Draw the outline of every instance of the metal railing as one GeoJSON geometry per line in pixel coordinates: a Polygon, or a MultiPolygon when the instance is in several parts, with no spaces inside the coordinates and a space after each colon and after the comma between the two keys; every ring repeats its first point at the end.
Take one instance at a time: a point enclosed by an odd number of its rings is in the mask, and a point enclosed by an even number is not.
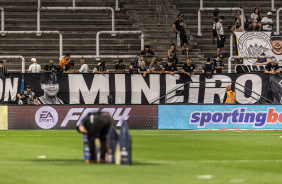
{"type": "MultiPolygon", "coordinates": [[[[161,2],[160,5],[160,9],[162,9],[165,15],[165,22],[166,36],[168,32],[167,31],[168,16],[167,12],[165,8],[161,2]]],[[[161,10],[159,10],[159,22],[160,24],[160,20],[161,10]]]]}
{"type": "Polygon", "coordinates": [[[230,56],[228,60],[228,73],[231,73],[231,68],[233,58],[234,59],[253,59],[268,58],[273,58],[273,56],[230,56]]]}
{"type": "Polygon", "coordinates": [[[4,31],[4,8],[0,7],[1,13],[1,31],[4,31]]]}
{"type": "Polygon", "coordinates": [[[109,7],[75,7],[75,0],[73,0],[73,6],[71,7],[41,7],[41,0],[38,0],[37,17],[37,31],[40,31],[40,14],[41,10],[110,10],[112,13],[112,31],[115,31],[115,12],[113,8],[109,7]]]}
{"type": "MultiPolygon", "coordinates": [[[[106,56],[100,56],[100,52],[99,54],[100,48],[100,34],[141,34],[141,52],[144,48],[144,35],[142,31],[99,31],[96,35],[96,60],[98,60],[103,57],[106,57],[106,56]]],[[[107,58],[133,58],[136,56],[134,55],[119,55],[121,56],[116,55],[114,56],[108,55],[107,54],[107,58]]]]}
{"type": "Polygon", "coordinates": [[[0,31],[1,36],[2,35],[9,34],[36,34],[37,36],[43,34],[59,34],[59,55],[61,56],[59,56],[60,58],[63,54],[63,37],[62,33],[61,33],[58,31],[0,31]]]}
{"type": "Polygon", "coordinates": [[[105,58],[116,59],[120,59],[135,58],[139,58],[139,56],[135,55],[98,55],[100,56],[94,55],[71,55],[71,58],[83,58],[81,57],[86,58],[93,59],[91,58],[98,59],[105,58]]]}
{"type": "MultiPolygon", "coordinates": [[[[241,8],[204,8],[200,7],[200,9],[198,11],[198,31],[197,36],[202,36],[201,27],[201,12],[204,11],[214,11],[212,10],[217,9],[225,11],[239,11],[237,10],[241,11],[241,17],[243,17],[241,21],[241,27],[244,32],[244,10],[241,8]]],[[[204,0],[199,1],[201,2],[204,0]]]]}
{"type": "Polygon", "coordinates": [[[275,3],[274,0],[271,0],[271,11],[276,11],[275,7],[275,3]]]}
{"type": "Polygon", "coordinates": [[[279,17],[280,12],[282,9],[282,8],[278,8],[276,12],[276,19],[277,17],[276,24],[277,24],[276,29],[277,32],[280,32],[280,28],[279,30],[280,26],[280,21],[279,23],[280,19],[280,15],[279,17]]]}
{"type": "Polygon", "coordinates": [[[4,55],[5,56],[0,56],[1,59],[21,59],[22,61],[22,73],[25,73],[25,58],[22,56],[18,55],[14,56],[4,55]]]}

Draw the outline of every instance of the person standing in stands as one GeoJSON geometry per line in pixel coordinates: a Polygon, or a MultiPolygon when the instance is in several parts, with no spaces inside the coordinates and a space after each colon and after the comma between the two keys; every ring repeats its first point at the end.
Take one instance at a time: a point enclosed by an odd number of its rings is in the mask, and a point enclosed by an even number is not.
{"type": "Polygon", "coordinates": [[[249,68],[245,65],[243,65],[243,59],[241,59],[240,61],[239,59],[237,66],[236,64],[234,73],[250,73],[250,72],[249,68]]]}
{"type": "Polygon", "coordinates": [[[28,73],[40,73],[41,71],[41,67],[38,63],[37,65],[37,61],[36,58],[32,58],[31,60],[32,64],[29,66],[28,73]]]}
{"type": "Polygon", "coordinates": [[[96,68],[94,68],[93,73],[96,73],[104,75],[104,73],[109,73],[109,71],[107,67],[106,66],[106,62],[102,61],[101,64],[100,62],[96,68]]]}
{"type": "Polygon", "coordinates": [[[225,19],[226,18],[222,16],[219,18],[219,22],[216,23],[216,27],[217,37],[218,35],[217,40],[217,55],[220,55],[221,49],[224,47],[225,37],[222,23],[223,23],[225,19]]]}
{"type": "Polygon", "coordinates": [[[60,60],[60,64],[61,68],[64,68],[64,65],[68,65],[66,66],[70,67],[69,62],[71,61],[70,56],[70,54],[66,53],[64,57],[60,60]]]}
{"type": "Polygon", "coordinates": [[[216,71],[212,62],[211,58],[207,58],[207,63],[203,65],[202,69],[202,73],[206,75],[204,76],[209,79],[212,78],[212,75],[217,73],[216,72],[216,71]]]}
{"type": "Polygon", "coordinates": [[[5,76],[7,74],[7,70],[4,66],[4,61],[0,61],[0,76],[5,76]]]}
{"type": "Polygon", "coordinates": [[[182,14],[178,14],[178,18],[174,23],[172,27],[176,34],[176,39],[178,39],[177,36],[178,34],[180,38],[181,49],[185,49],[185,47],[188,43],[188,40],[186,32],[184,28],[183,16],[182,14]]]}
{"type": "Polygon", "coordinates": [[[216,72],[217,73],[219,74],[222,73],[223,68],[224,70],[224,65],[222,59],[223,59],[221,55],[218,55],[217,58],[216,57],[213,61],[216,72]]]}
{"type": "Polygon", "coordinates": [[[187,58],[187,63],[185,63],[181,71],[183,75],[184,80],[189,79],[187,80],[191,81],[191,76],[193,75],[197,72],[196,67],[192,62],[192,58],[187,58]]]}
{"type": "Polygon", "coordinates": [[[165,73],[167,73],[173,75],[177,73],[178,73],[177,67],[173,64],[172,60],[168,60],[167,64],[165,66],[165,73]]]}
{"type": "Polygon", "coordinates": [[[162,64],[162,58],[158,58],[156,63],[154,63],[154,65],[152,67],[152,73],[157,73],[161,74],[164,73],[164,69],[165,70],[163,65],[162,64]]]}
{"type": "Polygon", "coordinates": [[[89,71],[89,67],[84,58],[81,58],[80,60],[81,66],[79,70],[75,72],[78,73],[88,73],[89,71]]]}
{"type": "Polygon", "coordinates": [[[145,61],[143,59],[143,62],[142,60],[138,69],[138,73],[144,74],[143,75],[143,77],[146,77],[147,73],[150,73],[149,67],[147,66],[145,61]]]}
{"type": "Polygon", "coordinates": [[[217,9],[215,9],[213,13],[214,16],[213,21],[213,30],[212,34],[213,34],[211,41],[211,45],[215,44],[214,43],[214,38],[217,37],[216,26],[217,21],[218,23],[218,18],[219,10],[217,9]]]}
{"type": "Polygon", "coordinates": [[[57,68],[53,63],[55,62],[52,60],[51,59],[47,65],[46,64],[43,70],[43,73],[50,73],[57,72],[57,68]]]}
{"type": "Polygon", "coordinates": [[[273,24],[274,26],[273,21],[271,17],[272,17],[272,12],[268,12],[267,15],[267,17],[263,17],[261,21],[261,23],[263,27],[263,31],[272,31],[273,26],[273,24]]]}
{"type": "Polygon", "coordinates": [[[114,73],[125,73],[125,69],[124,60],[123,59],[119,59],[118,63],[115,65],[114,69],[114,73]]]}
{"type": "Polygon", "coordinates": [[[145,61],[147,66],[150,67],[152,66],[155,61],[155,56],[154,52],[150,49],[150,45],[145,45],[145,46],[144,50],[141,51],[140,56],[141,60],[144,60],[145,61]]]}
{"type": "Polygon", "coordinates": [[[236,103],[235,98],[235,94],[231,89],[231,85],[227,85],[226,88],[226,92],[224,98],[225,105],[226,104],[234,104],[236,103]]]}
{"type": "Polygon", "coordinates": [[[260,13],[258,8],[255,8],[254,11],[255,12],[251,14],[251,18],[253,30],[254,32],[258,26],[259,28],[259,32],[261,31],[262,27],[260,13]]]}

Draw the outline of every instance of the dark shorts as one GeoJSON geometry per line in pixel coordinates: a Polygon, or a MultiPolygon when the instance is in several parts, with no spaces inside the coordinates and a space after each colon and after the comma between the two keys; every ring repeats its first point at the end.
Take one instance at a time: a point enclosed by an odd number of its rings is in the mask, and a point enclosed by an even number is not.
{"type": "Polygon", "coordinates": [[[225,37],[225,36],[220,35],[221,39],[221,42],[217,37],[217,48],[223,48],[224,47],[225,37]]]}
{"type": "Polygon", "coordinates": [[[213,29],[213,37],[217,37],[217,33],[215,29],[213,29]]]}

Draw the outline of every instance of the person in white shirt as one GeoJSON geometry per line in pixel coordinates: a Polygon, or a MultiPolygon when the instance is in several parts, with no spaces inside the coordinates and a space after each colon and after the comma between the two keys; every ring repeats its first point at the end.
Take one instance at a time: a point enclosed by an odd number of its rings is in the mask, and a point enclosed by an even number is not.
{"type": "Polygon", "coordinates": [[[32,58],[31,60],[32,64],[29,66],[28,73],[40,73],[41,71],[41,67],[38,63],[37,65],[37,61],[36,58],[32,58]]]}
{"type": "Polygon", "coordinates": [[[225,37],[222,23],[224,22],[225,18],[226,17],[222,16],[219,18],[219,22],[216,23],[216,31],[218,36],[217,39],[217,55],[219,55],[221,51],[222,48],[224,47],[225,37]]]}
{"type": "Polygon", "coordinates": [[[258,8],[255,8],[254,11],[255,12],[251,14],[251,18],[253,30],[254,32],[258,26],[259,28],[259,32],[260,32],[262,28],[261,21],[260,13],[258,8]]]}
{"type": "Polygon", "coordinates": [[[82,58],[80,59],[81,67],[76,73],[88,73],[89,72],[89,68],[87,63],[86,62],[84,58],[82,58]]]}
{"type": "Polygon", "coordinates": [[[261,21],[261,23],[263,27],[263,31],[272,31],[273,26],[273,24],[274,26],[273,21],[271,17],[272,17],[272,12],[268,12],[267,15],[267,17],[264,17],[261,21]]]}

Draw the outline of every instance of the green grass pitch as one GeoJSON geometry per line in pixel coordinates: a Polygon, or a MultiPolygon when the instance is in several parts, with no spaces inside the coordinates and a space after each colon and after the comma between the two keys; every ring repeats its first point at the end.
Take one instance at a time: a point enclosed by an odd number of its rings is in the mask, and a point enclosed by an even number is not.
{"type": "Polygon", "coordinates": [[[131,184],[145,184],[150,183],[159,184],[192,183],[215,184],[244,183],[248,184],[273,183],[273,184],[282,183],[282,137],[282,131],[185,131],[131,130],[133,145],[133,166],[119,166],[107,164],[86,164],[82,158],[82,135],[74,131],[22,131],[0,131],[0,184],[84,184],[95,183],[110,184],[114,183],[131,184]],[[38,156],[46,156],[46,158],[38,158],[38,156]]]}

